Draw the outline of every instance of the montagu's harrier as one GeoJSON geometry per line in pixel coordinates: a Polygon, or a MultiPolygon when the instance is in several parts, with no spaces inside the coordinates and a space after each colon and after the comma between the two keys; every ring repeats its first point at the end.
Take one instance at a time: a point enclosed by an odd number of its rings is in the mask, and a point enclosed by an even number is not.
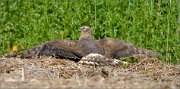
{"type": "Polygon", "coordinates": [[[80,26],[81,34],[79,40],[60,40],[50,41],[46,43],[39,45],[24,51],[22,51],[17,54],[9,55],[10,56],[14,56],[18,55],[22,58],[31,58],[41,56],[52,56],[58,58],[63,58],[72,60],[77,62],[83,57],[89,54],[94,53],[100,54],[108,58],[112,59],[116,59],[128,57],[134,57],[140,59],[147,58],[151,59],[153,58],[157,58],[157,56],[155,52],[145,49],[141,48],[136,46],[119,40],[114,38],[106,38],[98,40],[94,40],[92,36],[92,33],[90,27],[86,26],[82,26],[81,28],[80,26]]]}

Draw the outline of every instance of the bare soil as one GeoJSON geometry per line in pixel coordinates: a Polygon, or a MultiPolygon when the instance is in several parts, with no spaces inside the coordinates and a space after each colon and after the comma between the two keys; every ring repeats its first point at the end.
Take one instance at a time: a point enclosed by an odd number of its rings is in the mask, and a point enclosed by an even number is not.
{"type": "Polygon", "coordinates": [[[58,59],[49,57],[45,57],[34,59],[7,58],[1,57],[0,60],[0,88],[41,88],[96,88],[128,88],[132,89],[137,88],[145,88],[152,89],[156,88],[167,89],[180,89],[180,65],[175,65],[165,64],[161,62],[158,60],[143,60],[137,63],[128,63],[127,65],[111,66],[101,66],[85,65],[71,61],[63,59],[58,59]]]}

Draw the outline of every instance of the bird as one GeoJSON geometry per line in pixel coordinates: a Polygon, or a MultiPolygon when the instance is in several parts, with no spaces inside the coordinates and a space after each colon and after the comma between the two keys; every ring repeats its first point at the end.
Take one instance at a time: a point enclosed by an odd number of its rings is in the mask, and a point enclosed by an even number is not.
{"type": "Polygon", "coordinates": [[[45,43],[41,44],[29,49],[24,51],[20,51],[19,53],[15,54],[8,55],[8,57],[17,57],[19,55],[18,57],[24,58],[31,58],[43,56],[50,56],[62,59],[68,59],[77,62],[81,60],[81,58],[82,58],[92,53],[99,54],[104,56],[110,59],[120,59],[128,57],[133,57],[138,59],[142,59],[146,58],[151,59],[157,59],[158,57],[156,52],[152,51],[147,49],[141,48],[132,44],[122,41],[116,38],[105,38],[97,40],[94,39],[92,35],[92,29],[88,26],[81,26],[80,29],[80,36],[78,40],[57,40],[49,41],[45,43]]]}

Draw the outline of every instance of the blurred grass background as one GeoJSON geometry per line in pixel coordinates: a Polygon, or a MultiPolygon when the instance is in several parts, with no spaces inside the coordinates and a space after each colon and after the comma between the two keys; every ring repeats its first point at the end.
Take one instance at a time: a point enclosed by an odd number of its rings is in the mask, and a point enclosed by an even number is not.
{"type": "Polygon", "coordinates": [[[23,50],[27,49],[36,45],[50,40],[59,39],[78,39],[79,35],[78,30],[81,25],[88,25],[92,27],[95,39],[100,39],[106,37],[111,37],[120,39],[138,46],[159,52],[162,56],[164,61],[167,63],[180,64],[180,43],[179,36],[180,30],[178,30],[178,0],[1,0],[0,5],[0,55],[7,53],[9,53],[10,47],[14,45],[19,47],[23,50]]]}

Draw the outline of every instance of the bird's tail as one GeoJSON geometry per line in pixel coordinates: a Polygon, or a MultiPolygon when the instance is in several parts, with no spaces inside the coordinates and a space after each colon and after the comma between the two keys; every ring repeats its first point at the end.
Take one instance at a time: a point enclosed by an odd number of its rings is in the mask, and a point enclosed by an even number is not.
{"type": "Polygon", "coordinates": [[[37,56],[41,50],[42,49],[42,45],[37,45],[39,46],[36,46],[27,50],[18,52],[19,53],[14,53],[6,55],[4,56],[7,57],[14,57],[27,58],[32,58],[37,57],[37,56]]]}

